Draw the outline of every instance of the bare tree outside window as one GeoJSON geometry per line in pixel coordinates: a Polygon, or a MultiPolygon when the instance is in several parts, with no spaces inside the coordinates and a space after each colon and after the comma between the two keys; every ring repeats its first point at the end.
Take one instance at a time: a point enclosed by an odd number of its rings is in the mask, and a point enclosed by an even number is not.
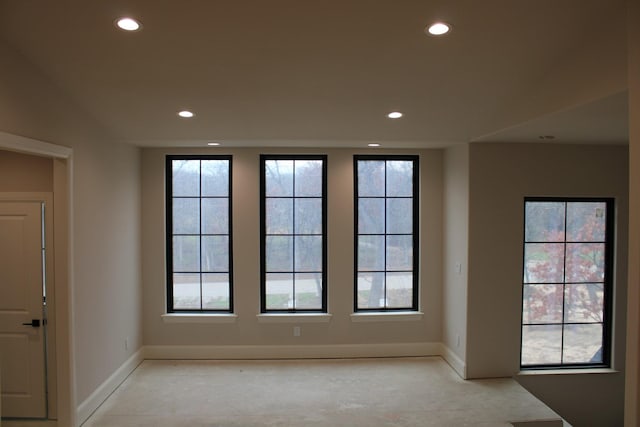
{"type": "Polygon", "coordinates": [[[418,233],[418,160],[417,156],[354,156],[355,191],[356,255],[355,311],[370,310],[376,311],[391,310],[417,310],[418,280],[418,233]]]}
{"type": "Polygon", "coordinates": [[[326,195],[326,156],[272,156],[262,155],[261,159],[262,225],[262,311],[284,311],[288,312],[307,311],[326,312],[326,195]]]}
{"type": "Polygon", "coordinates": [[[227,156],[168,156],[166,165],[167,187],[167,312],[184,311],[221,311],[230,312],[232,308],[231,219],[231,158],[227,156]]]}

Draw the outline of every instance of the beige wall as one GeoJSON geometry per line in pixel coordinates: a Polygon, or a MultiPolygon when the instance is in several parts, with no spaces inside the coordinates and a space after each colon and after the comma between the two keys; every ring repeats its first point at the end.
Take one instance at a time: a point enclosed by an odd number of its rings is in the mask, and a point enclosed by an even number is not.
{"type": "Polygon", "coordinates": [[[7,151],[0,151],[0,192],[53,192],[53,162],[51,158],[33,156],[7,151]]]}
{"type": "MultiPolygon", "coordinates": [[[[137,350],[142,346],[141,320],[141,301],[139,239],[140,205],[139,152],[137,148],[119,144],[80,106],[74,104],[68,96],[24,58],[0,42],[0,131],[32,138],[73,148],[72,217],[74,228],[73,243],[73,322],[75,363],[71,368],[75,371],[77,404],[81,403],[137,350]],[[124,350],[124,340],[129,337],[129,350],[124,350]]],[[[73,402],[73,397],[63,397],[63,402],[73,402]]],[[[63,416],[71,416],[67,407],[62,412],[63,416]]],[[[69,337],[58,337],[65,341],[69,337]]]]}
{"type": "Polygon", "coordinates": [[[628,193],[627,146],[613,146],[514,144],[472,144],[470,148],[469,266],[468,303],[467,367],[470,378],[512,376],[519,371],[519,362],[523,236],[523,197],[528,196],[591,196],[616,197],[616,229],[614,303],[613,367],[622,373],[520,376],[517,380],[575,425],[622,425],[626,310],[628,193]]]}
{"type": "Polygon", "coordinates": [[[328,153],[328,311],[333,315],[330,323],[302,324],[302,335],[294,339],[291,324],[266,324],[258,322],[260,273],[259,268],[259,153],[294,152],[291,150],[226,149],[214,150],[174,150],[170,153],[233,154],[233,215],[235,311],[239,317],[235,324],[164,324],[160,316],[165,312],[165,284],[164,165],[166,149],[143,149],[143,241],[144,321],[145,345],[258,345],[414,343],[441,342],[441,320],[442,168],[442,151],[388,151],[384,153],[411,153],[420,155],[421,185],[421,213],[420,306],[425,315],[421,321],[368,323],[352,323],[350,315],[353,311],[353,153],[365,154],[374,152],[367,150],[354,151],[345,149],[309,150],[295,150],[295,153],[328,153]]]}
{"type": "Polygon", "coordinates": [[[444,228],[443,251],[444,255],[443,276],[443,343],[464,363],[466,356],[467,326],[468,240],[469,202],[469,144],[446,149],[444,157],[444,228]]]}
{"type": "Polygon", "coordinates": [[[640,269],[640,118],[640,0],[629,0],[628,41],[629,111],[629,122],[630,182],[630,213],[629,236],[629,263],[628,324],[629,332],[627,336],[627,365],[625,407],[625,426],[640,426],[640,394],[639,390],[640,378],[640,269]]]}

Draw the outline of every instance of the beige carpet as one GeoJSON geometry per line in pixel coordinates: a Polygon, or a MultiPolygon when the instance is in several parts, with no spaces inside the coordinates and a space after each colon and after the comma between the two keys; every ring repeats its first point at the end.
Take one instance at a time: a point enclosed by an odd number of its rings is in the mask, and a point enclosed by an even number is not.
{"type": "Polygon", "coordinates": [[[251,426],[341,426],[362,427],[385,426],[509,426],[515,421],[560,419],[556,414],[511,379],[464,381],[440,358],[423,358],[269,361],[144,361],[132,374],[86,422],[83,427],[154,426],[230,427],[251,426]]]}

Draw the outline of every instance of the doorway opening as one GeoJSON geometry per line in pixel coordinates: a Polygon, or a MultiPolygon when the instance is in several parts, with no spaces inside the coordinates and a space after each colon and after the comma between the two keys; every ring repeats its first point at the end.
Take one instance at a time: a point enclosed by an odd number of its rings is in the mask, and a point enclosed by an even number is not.
{"type": "MultiPolygon", "coordinates": [[[[45,208],[45,218],[51,216],[50,224],[47,228],[47,239],[51,239],[51,243],[46,243],[48,248],[46,264],[47,274],[47,331],[48,335],[47,370],[47,419],[58,420],[58,425],[75,426],[76,408],[74,394],[75,383],[73,371],[73,339],[71,326],[73,277],[72,271],[72,230],[71,213],[72,199],[71,186],[73,173],[72,160],[73,149],[6,133],[0,131],[0,153],[19,153],[50,160],[52,164],[51,176],[52,182],[52,190],[49,194],[50,199],[48,205],[49,209],[45,208]]],[[[22,191],[13,191],[11,197],[15,198],[22,191]]],[[[5,416],[4,407],[0,415],[5,416]]],[[[1,188],[0,192],[9,192],[1,188]]]]}

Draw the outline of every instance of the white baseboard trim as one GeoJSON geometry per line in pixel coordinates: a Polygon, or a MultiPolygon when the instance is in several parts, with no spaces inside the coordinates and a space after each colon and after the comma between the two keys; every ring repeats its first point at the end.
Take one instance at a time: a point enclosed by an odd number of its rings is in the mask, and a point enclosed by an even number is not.
{"type": "Polygon", "coordinates": [[[291,359],[383,357],[441,356],[441,343],[396,343],[394,344],[357,344],[335,345],[280,345],[202,346],[157,345],[144,346],[144,359],[267,359],[291,359]]]}
{"type": "Polygon", "coordinates": [[[463,379],[468,379],[467,376],[466,365],[464,361],[447,346],[445,344],[441,344],[441,355],[445,360],[456,372],[463,379]]]}
{"type": "Polygon", "coordinates": [[[126,361],[106,380],[86,399],[78,406],[76,413],[76,422],[78,426],[82,425],[107,398],[127,377],[144,359],[144,346],[134,354],[126,361]]]}

